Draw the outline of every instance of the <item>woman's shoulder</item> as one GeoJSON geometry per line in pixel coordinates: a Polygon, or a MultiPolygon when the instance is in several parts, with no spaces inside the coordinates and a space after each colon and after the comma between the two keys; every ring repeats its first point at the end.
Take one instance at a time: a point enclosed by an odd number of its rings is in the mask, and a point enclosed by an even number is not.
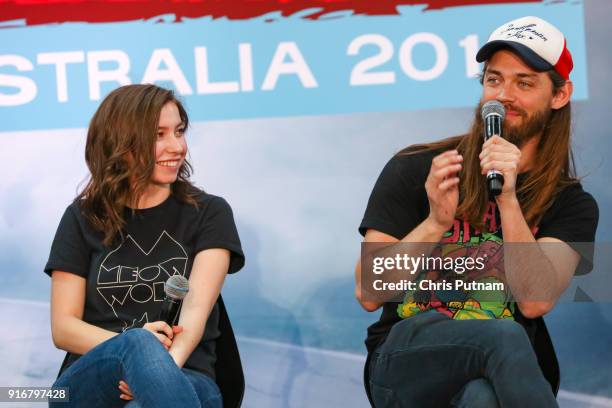
{"type": "Polygon", "coordinates": [[[201,189],[194,187],[194,189],[190,195],[195,199],[197,206],[196,205],[197,211],[201,213],[232,212],[231,206],[225,198],[221,196],[209,193],[201,189]]]}
{"type": "Polygon", "coordinates": [[[92,225],[85,213],[83,206],[83,199],[75,199],[67,205],[61,218],[58,231],[78,231],[85,236],[94,235],[98,236],[99,232],[92,225]]]}
{"type": "Polygon", "coordinates": [[[212,194],[194,186],[194,190],[191,194],[198,204],[199,205],[207,206],[208,205],[217,205],[220,203],[227,203],[227,201],[222,197],[218,195],[212,194]]]}
{"type": "Polygon", "coordinates": [[[65,214],[67,214],[71,216],[80,221],[84,219],[85,218],[83,214],[83,199],[76,198],[66,207],[65,212],[65,214]]]}

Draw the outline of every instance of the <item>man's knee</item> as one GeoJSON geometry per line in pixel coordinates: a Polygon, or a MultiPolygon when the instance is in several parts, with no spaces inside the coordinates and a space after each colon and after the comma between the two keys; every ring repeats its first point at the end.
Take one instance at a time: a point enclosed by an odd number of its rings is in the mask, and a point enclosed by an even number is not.
{"type": "Polygon", "coordinates": [[[536,357],[532,346],[526,331],[519,323],[509,320],[493,320],[488,322],[486,332],[478,334],[489,344],[489,349],[492,354],[499,362],[503,361],[507,362],[514,361],[515,363],[522,364],[531,359],[536,357]]]}
{"type": "Polygon", "coordinates": [[[475,334],[488,344],[495,344],[500,348],[508,348],[515,349],[525,347],[530,348],[530,341],[524,328],[518,323],[512,320],[502,319],[492,319],[490,320],[483,320],[475,321],[478,325],[475,330],[474,336],[475,334]]]}
{"type": "Polygon", "coordinates": [[[420,332],[423,328],[430,327],[438,323],[450,320],[448,316],[432,310],[426,312],[420,313],[410,318],[402,320],[394,324],[380,349],[381,354],[385,354],[389,352],[393,352],[401,348],[410,344],[414,341],[414,334],[420,332]]]}
{"type": "Polygon", "coordinates": [[[499,407],[498,401],[493,388],[487,380],[483,378],[478,378],[467,383],[463,388],[452,400],[449,406],[452,408],[495,408],[499,407]]]}
{"type": "Polygon", "coordinates": [[[493,334],[494,332],[495,337],[501,340],[511,346],[515,347],[518,345],[529,345],[529,339],[525,330],[522,325],[512,320],[502,319],[491,320],[493,334]]]}

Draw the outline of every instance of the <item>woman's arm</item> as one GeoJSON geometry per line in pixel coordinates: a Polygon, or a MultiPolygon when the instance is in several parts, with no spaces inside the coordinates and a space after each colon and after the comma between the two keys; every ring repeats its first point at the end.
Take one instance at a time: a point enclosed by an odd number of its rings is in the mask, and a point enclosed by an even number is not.
{"type": "Polygon", "coordinates": [[[86,279],[72,273],[55,270],[52,273],[51,300],[51,327],[53,342],[57,348],[73,353],[83,355],[99,344],[118,334],[95,326],[82,321],[84,311],[86,288],[86,279]]]}
{"type": "Polygon", "coordinates": [[[204,250],[198,253],[195,258],[189,280],[189,291],[183,302],[178,325],[183,328],[182,332],[175,335],[169,352],[178,366],[182,367],[201,339],[203,335],[207,320],[217,300],[229,268],[230,260],[230,253],[227,249],[215,248],[204,250]]]}

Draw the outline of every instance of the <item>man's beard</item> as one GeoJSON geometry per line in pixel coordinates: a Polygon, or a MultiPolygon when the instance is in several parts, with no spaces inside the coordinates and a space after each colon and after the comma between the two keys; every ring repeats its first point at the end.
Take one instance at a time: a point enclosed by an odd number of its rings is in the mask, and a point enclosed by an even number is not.
{"type": "MultiPolygon", "coordinates": [[[[503,134],[501,136],[508,141],[520,148],[535,136],[540,134],[544,131],[548,124],[552,110],[550,108],[546,108],[533,114],[530,118],[525,110],[510,105],[510,110],[518,113],[523,121],[520,125],[510,125],[508,121],[504,120],[503,134]]],[[[483,120],[481,114],[483,102],[481,102],[478,107],[475,117],[476,124],[482,129],[484,129],[483,120]]]]}

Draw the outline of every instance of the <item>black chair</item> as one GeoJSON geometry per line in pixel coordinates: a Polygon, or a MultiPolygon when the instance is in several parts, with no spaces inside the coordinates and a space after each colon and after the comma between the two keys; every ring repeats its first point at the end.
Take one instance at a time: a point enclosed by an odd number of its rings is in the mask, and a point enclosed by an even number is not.
{"type": "Polygon", "coordinates": [[[219,296],[218,302],[220,315],[219,324],[219,329],[221,334],[216,343],[216,348],[217,360],[215,365],[216,377],[216,381],[221,391],[224,408],[236,408],[240,407],[243,399],[245,387],[245,382],[243,370],[237,345],[231,324],[221,296],[219,296]]]}

